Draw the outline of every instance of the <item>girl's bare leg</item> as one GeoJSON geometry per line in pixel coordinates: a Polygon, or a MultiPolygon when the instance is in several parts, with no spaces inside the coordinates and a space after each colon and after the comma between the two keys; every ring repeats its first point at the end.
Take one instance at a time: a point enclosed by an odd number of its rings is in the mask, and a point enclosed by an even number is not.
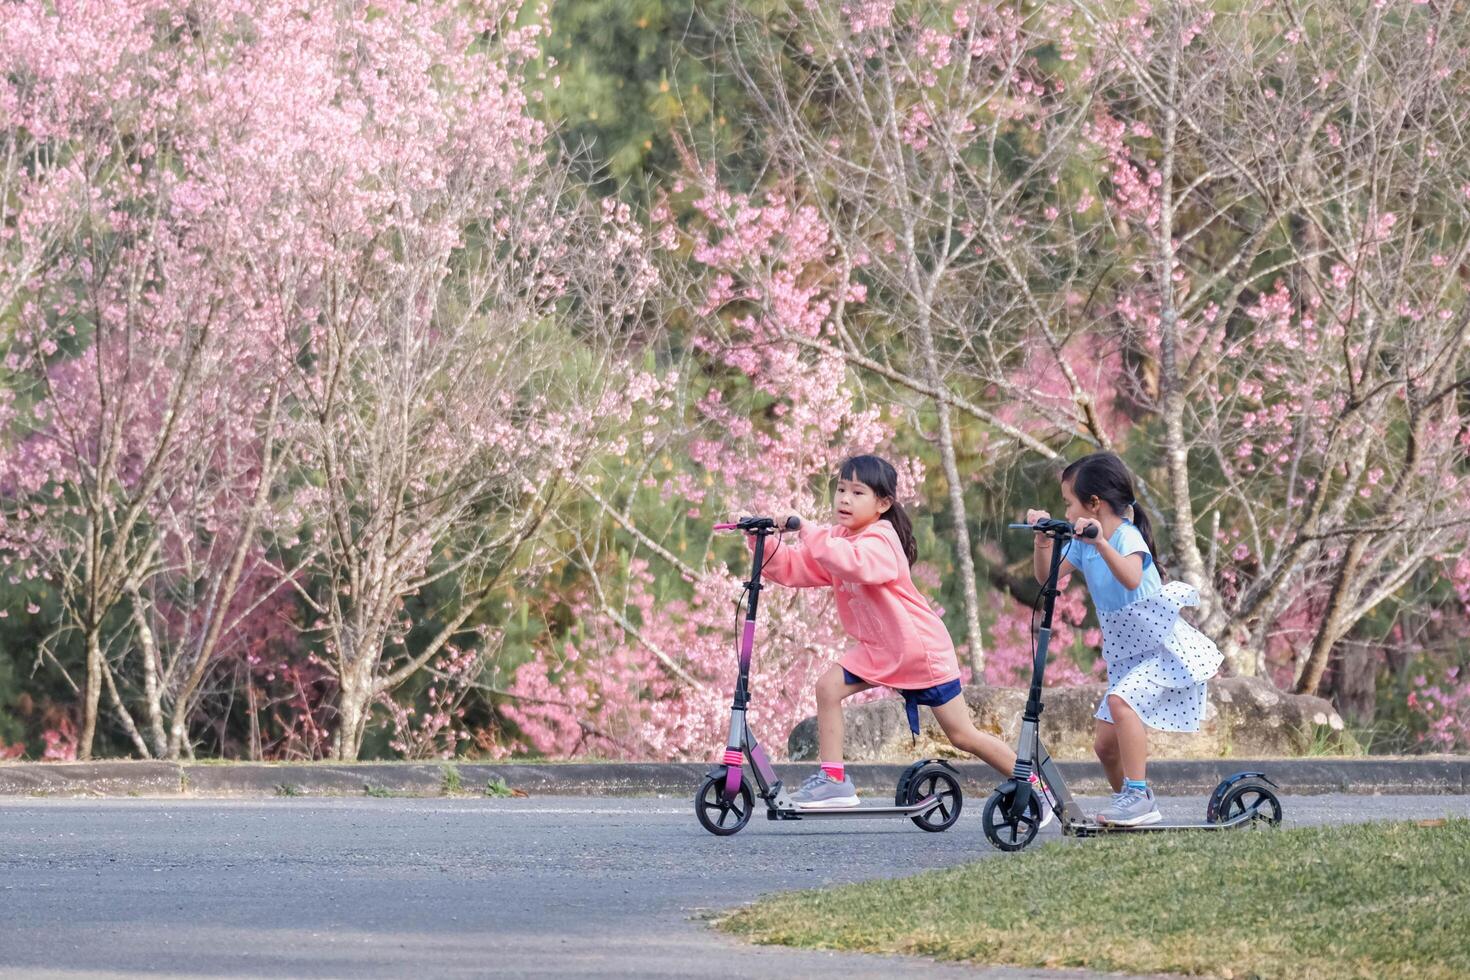
{"type": "Polygon", "coordinates": [[[1144,724],[1126,700],[1116,695],[1108,695],[1109,708],[1115,723],[1114,727],[1123,776],[1128,779],[1141,781],[1145,779],[1147,752],[1147,738],[1144,724]]]}
{"type": "Polygon", "coordinates": [[[844,722],[841,707],[842,700],[874,686],[867,683],[849,684],[845,681],[842,666],[834,664],[818,678],[816,689],[819,754],[819,763],[843,763],[844,722]]]}
{"type": "Polygon", "coordinates": [[[1107,778],[1115,793],[1122,791],[1124,778],[1115,725],[1098,719],[1095,724],[1095,735],[1094,746],[1095,752],[1104,769],[1107,778]]]}
{"type": "Polygon", "coordinates": [[[949,741],[956,747],[980,758],[1004,777],[1010,778],[1017,758],[1014,750],[998,738],[975,727],[963,697],[957,697],[942,705],[931,709],[949,741]]]}

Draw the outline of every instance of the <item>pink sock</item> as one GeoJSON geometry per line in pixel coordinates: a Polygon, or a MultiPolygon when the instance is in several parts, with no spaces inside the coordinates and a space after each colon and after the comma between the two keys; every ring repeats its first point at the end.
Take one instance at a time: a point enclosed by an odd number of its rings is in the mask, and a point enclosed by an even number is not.
{"type": "Polygon", "coordinates": [[[845,767],[843,763],[831,763],[823,762],[820,769],[832,780],[838,782],[844,781],[845,777],[845,767]]]}

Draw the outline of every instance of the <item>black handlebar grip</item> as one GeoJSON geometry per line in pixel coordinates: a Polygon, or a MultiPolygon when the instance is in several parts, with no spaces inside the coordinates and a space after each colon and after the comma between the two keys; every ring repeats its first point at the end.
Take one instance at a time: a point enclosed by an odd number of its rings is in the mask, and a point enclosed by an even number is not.
{"type": "Polygon", "coordinates": [[[1098,525],[1089,525],[1082,534],[1082,537],[1089,539],[1097,538],[1098,534],[1098,525]]]}
{"type": "Polygon", "coordinates": [[[787,520],[785,529],[788,531],[798,531],[801,525],[801,519],[794,515],[790,515],[787,520]]]}

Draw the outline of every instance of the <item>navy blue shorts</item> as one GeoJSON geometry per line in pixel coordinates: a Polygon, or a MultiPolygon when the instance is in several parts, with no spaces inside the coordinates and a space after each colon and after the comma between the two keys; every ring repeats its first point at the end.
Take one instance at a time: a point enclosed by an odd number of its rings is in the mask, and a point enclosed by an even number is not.
{"type": "MultiPolygon", "coordinates": [[[[904,699],[906,713],[912,733],[917,736],[919,732],[918,705],[935,707],[944,705],[962,693],[961,683],[958,678],[948,682],[921,689],[895,689],[904,699]]],[[[871,683],[843,668],[844,682],[848,684],[871,683]]]]}

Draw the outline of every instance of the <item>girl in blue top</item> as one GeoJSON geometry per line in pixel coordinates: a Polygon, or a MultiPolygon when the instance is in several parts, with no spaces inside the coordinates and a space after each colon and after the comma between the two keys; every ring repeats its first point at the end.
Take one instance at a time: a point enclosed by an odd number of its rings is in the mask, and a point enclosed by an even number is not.
{"type": "MultiPolygon", "coordinates": [[[[1196,591],[1182,582],[1163,585],[1155,559],[1149,520],[1133,498],[1133,478],[1120,458],[1111,453],[1093,453],[1072,463],[1060,475],[1067,516],[1079,536],[1065,542],[1060,573],[1081,570],[1096,609],[1104,638],[1102,651],[1108,674],[1108,689],[1096,713],[1095,750],[1116,793],[1112,805],[1097,815],[1098,821],[1127,827],[1155,823],[1162,819],[1145,778],[1147,751],[1146,726],[1167,731],[1197,731],[1203,714],[1207,679],[1215,674],[1223,658],[1213,643],[1179,617],[1181,607],[1199,603],[1196,591]],[[1098,527],[1098,536],[1090,540],[1080,537],[1089,525],[1098,527]]],[[[1044,583],[1050,568],[1052,540],[1042,534],[1035,535],[1034,570],[1037,580],[1044,583]]],[[[1049,518],[1048,512],[1033,509],[1027,513],[1028,524],[1049,518]]]]}

